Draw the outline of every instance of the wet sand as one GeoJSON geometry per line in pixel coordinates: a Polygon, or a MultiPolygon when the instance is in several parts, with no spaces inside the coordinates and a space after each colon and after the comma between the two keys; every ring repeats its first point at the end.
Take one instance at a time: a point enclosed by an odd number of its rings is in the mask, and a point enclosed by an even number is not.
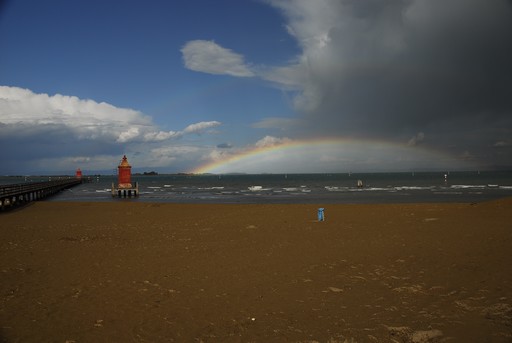
{"type": "Polygon", "coordinates": [[[184,204],[38,202],[20,210],[0,214],[0,341],[5,342],[495,342],[512,342],[512,198],[478,204],[291,205],[216,205],[184,204]],[[326,222],[316,221],[317,207],[325,207],[326,222]]]}

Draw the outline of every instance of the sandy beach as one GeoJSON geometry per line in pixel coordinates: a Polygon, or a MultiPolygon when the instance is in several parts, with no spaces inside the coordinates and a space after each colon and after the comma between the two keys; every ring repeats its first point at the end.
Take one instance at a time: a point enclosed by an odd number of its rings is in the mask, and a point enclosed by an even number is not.
{"type": "Polygon", "coordinates": [[[512,202],[511,198],[475,204],[289,205],[213,205],[116,202],[106,203],[38,202],[24,208],[0,214],[0,342],[512,342],[512,202]],[[325,222],[317,222],[317,207],[325,207],[325,222]]]}

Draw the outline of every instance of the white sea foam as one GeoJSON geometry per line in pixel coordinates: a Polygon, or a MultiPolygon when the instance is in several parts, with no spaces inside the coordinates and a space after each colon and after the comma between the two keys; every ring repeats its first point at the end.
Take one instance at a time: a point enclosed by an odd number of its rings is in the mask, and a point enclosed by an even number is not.
{"type": "Polygon", "coordinates": [[[111,192],[111,189],[103,189],[101,190],[95,190],[95,192],[100,193],[104,193],[111,192]]]}
{"type": "Polygon", "coordinates": [[[350,189],[347,187],[329,186],[325,186],[324,188],[329,191],[332,192],[348,191],[350,189]]]}
{"type": "Polygon", "coordinates": [[[426,190],[435,189],[435,187],[433,186],[428,187],[414,186],[399,186],[393,188],[398,191],[407,190],[426,190]]]}
{"type": "Polygon", "coordinates": [[[451,185],[451,188],[456,189],[472,189],[474,188],[479,189],[486,188],[486,185],[451,185]]]}
{"type": "Polygon", "coordinates": [[[396,190],[392,188],[378,187],[366,187],[364,188],[358,188],[348,189],[351,191],[361,192],[368,191],[385,191],[396,192],[396,190]]]}
{"type": "Polygon", "coordinates": [[[263,190],[263,187],[261,186],[250,186],[247,188],[251,191],[259,191],[263,190]]]}

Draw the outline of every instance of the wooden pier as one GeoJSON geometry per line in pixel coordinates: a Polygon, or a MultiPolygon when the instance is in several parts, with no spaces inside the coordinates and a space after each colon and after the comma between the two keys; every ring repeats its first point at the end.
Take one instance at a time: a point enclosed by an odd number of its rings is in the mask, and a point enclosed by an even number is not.
{"type": "Polygon", "coordinates": [[[32,201],[40,200],[57,193],[64,189],[70,188],[82,183],[84,180],[73,178],[68,178],[66,179],[62,179],[50,181],[38,182],[32,182],[4,185],[0,185],[0,209],[4,210],[8,208],[25,204],[32,201]]]}

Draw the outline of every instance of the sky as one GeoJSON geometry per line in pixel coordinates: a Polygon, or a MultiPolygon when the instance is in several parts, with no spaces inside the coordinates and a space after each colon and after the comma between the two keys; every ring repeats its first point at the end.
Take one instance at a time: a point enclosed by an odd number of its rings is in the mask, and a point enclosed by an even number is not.
{"type": "Polygon", "coordinates": [[[512,0],[178,0],[174,1],[102,0],[0,0],[0,175],[71,174],[79,167],[85,174],[112,173],[125,153],[135,171],[214,173],[304,173],[479,170],[512,169],[512,0]]]}

